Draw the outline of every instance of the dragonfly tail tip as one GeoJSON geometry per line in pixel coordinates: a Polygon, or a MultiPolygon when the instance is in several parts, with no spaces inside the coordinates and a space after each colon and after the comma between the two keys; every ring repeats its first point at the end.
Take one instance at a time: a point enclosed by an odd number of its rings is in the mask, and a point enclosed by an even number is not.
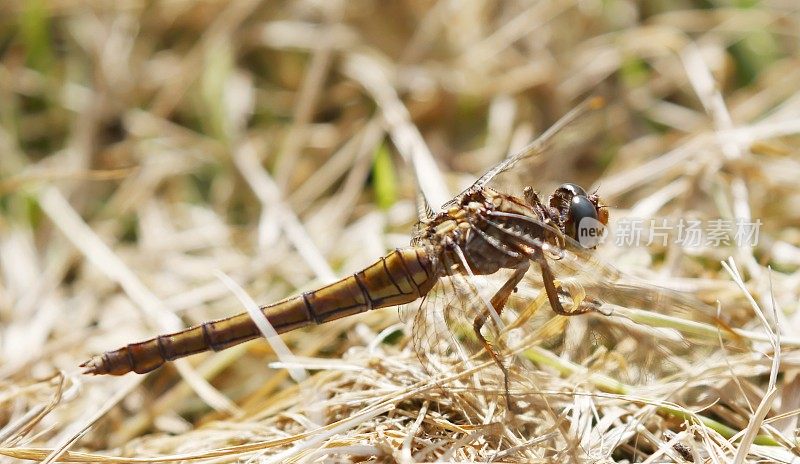
{"type": "Polygon", "coordinates": [[[99,361],[94,357],[82,363],[79,367],[83,368],[82,373],[88,375],[98,375],[103,373],[103,363],[99,361]]]}

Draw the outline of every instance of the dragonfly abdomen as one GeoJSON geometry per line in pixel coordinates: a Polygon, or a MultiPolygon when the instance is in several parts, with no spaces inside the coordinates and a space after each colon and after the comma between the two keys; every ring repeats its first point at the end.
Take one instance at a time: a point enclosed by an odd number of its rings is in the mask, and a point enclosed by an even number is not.
{"type": "MultiPolygon", "coordinates": [[[[364,269],[327,286],[260,308],[278,334],[313,324],[319,324],[368,310],[409,303],[426,294],[436,281],[432,263],[425,250],[416,248],[397,249],[364,269]]],[[[130,372],[145,373],[154,370],[166,362],[208,350],[218,351],[260,336],[260,332],[248,313],[242,313],[228,318],[208,322],[177,332],[163,335],[96,356],[83,364],[86,373],[120,375],[130,372]]]]}

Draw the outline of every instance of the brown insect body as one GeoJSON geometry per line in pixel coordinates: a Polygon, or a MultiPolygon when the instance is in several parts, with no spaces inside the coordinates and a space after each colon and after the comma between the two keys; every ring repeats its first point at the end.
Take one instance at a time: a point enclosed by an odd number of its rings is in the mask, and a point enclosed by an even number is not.
{"type": "MultiPolygon", "coordinates": [[[[406,248],[393,251],[362,270],[324,287],[295,296],[261,308],[270,323],[279,334],[310,325],[322,323],[368,310],[409,303],[424,295],[435,283],[431,261],[422,248],[406,248]]],[[[209,350],[218,351],[258,337],[262,334],[247,312],[226,318],[208,322],[177,332],[163,335],[96,356],[83,364],[86,373],[120,375],[133,371],[140,374],[154,370],[165,362],[209,350]]]]}
{"type": "MultiPolygon", "coordinates": [[[[458,272],[466,272],[455,251],[460,250],[472,272],[480,275],[491,274],[503,268],[513,269],[529,259],[525,250],[506,245],[505,234],[511,233],[543,239],[546,231],[535,222],[505,217],[489,218],[492,212],[501,212],[530,217],[540,222],[552,222],[549,209],[536,200],[532,205],[519,198],[486,188],[465,192],[444,211],[425,222],[414,239],[412,247],[394,250],[364,269],[326,286],[261,308],[270,323],[279,334],[310,325],[322,323],[370,310],[411,303],[425,295],[446,271],[438,263],[455,263],[458,272]],[[492,221],[503,229],[488,226],[488,221],[492,221]]],[[[145,373],[153,370],[168,361],[209,350],[218,351],[258,337],[262,334],[247,312],[226,318],[207,322],[178,332],[162,335],[96,356],[83,364],[86,373],[120,375],[130,372],[145,373]]]]}
{"type": "MultiPolygon", "coordinates": [[[[565,116],[538,139],[491,169],[466,190],[445,205],[439,214],[429,214],[419,222],[410,247],[394,250],[364,269],[327,286],[260,308],[278,334],[310,325],[323,323],[369,310],[410,303],[426,295],[442,277],[453,273],[487,275],[502,269],[514,269],[514,274],[490,301],[498,314],[533,260],[540,264],[550,305],[558,314],[566,314],[558,300],[552,274],[540,249],[543,243],[562,244],[566,226],[584,216],[603,217],[597,195],[588,195],[575,184],[563,184],[544,204],[530,186],[524,190],[524,199],[498,192],[485,185],[495,176],[511,168],[520,160],[540,154],[551,138],[561,129],[598,104],[593,100],[588,100],[565,116]],[[573,210],[573,200],[579,200],[579,208],[573,210]]],[[[81,365],[86,373],[120,375],[130,372],[146,373],[172,360],[208,350],[218,351],[260,336],[260,332],[248,312],[213,321],[173,333],[162,335],[95,356],[81,365]]],[[[478,338],[486,313],[474,318],[478,338]]]]}

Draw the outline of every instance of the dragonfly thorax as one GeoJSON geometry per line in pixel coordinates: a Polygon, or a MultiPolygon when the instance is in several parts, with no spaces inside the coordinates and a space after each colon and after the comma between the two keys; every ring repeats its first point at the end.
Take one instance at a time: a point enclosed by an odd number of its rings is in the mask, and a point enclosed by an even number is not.
{"type": "Polygon", "coordinates": [[[563,184],[544,202],[532,188],[525,188],[522,198],[502,193],[487,187],[476,190],[468,190],[451,202],[446,209],[422,224],[415,239],[414,244],[425,244],[435,251],[433,254],[448,270],[481,275],[492,274],[501,269],[514,269],[525,265],[542,244],[562,245],[567,237],[578,240],[578,225],[588,218],[601,225],[607,221],[607,216],[596,195],[589,195],[580,187],[574,184],[563,184]]]}
{"type": "Polygon", "coordinates": [[[541,239],[545,236],[541,223],[549,220],[544,205],[530,205],[523,199],[487,188],[465,192],[444,210],[425,223],[415,239],[415,243],[426,243],[435,251],[439,261],[446,269],[463,273],[469,272],[480,275],[492,274],[503,268],[516,268],[528,260],[530,251],[520,237],[527,239],[534,237],[541,239]]]}

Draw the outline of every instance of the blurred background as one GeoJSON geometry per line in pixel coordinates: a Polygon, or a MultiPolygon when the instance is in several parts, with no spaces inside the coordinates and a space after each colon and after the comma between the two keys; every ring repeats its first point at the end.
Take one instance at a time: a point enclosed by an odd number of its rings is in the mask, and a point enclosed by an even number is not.
{"type": "MultiPolygon", "coordinates": [[[[253,342],[222,353],[196,356],[179,368],[169,365],[146,377],[85,378],[77,366],[89,356],[163,332],[243,311],[218,274],[230,276],[260,303],[268,303],[358,270],[390,249],[407,245],[416,216],[417,184],[436,207],[512,151],[524,145],[585,98],[601,94],[607,105],[573,130],[571,146],[520,168],[516,186],[531,185],[545,192],[564,180],[597,188],[615,216],[761,219],[759,246],[743,251],[732,247],[686,252],[656,245],[612,252],[619,265],[676,277],[726,281],[718,261],[734,255],[760,302],[769,300],[770,285],[789,321],[795,325],[800,265],[800,167],[795,137],[800,130],[800,11],[795,1],[700,0],[472,1],[154,1],[81,2],[32,0],[0,2],[0,453],[19,458],[44,459],[49,453],[111,450],[112,455],[156,456],[258,443],[313,427],[287,412],[301,406],[286,371],[266,367],[275,357],[265,342],[253,342]]],[[[383,310],[283,337],[296,355],[336,360],[369,343],[385,328],[403,337],[396,310],[383,310]]],[[[321,389],[367,388],[325,383],[325,370],[310,380],[321,389]]],[[[324,425],[344,409],[316,417],[324,425]]],[[[239,447],[227,459],[249,455],[239,447]]]]}

